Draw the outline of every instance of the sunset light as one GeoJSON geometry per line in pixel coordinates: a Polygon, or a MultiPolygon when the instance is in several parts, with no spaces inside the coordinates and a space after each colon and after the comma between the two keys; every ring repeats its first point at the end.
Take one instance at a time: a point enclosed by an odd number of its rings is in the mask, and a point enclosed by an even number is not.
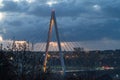
{"type": "Polygon", "coordinates": [[[3,39],[1,35],[0,38],[0,42],[4,40],[3,39]]]}
{"type": "Polygon", "coordinates": [[[52,6],[54,6],[52,5],[59,3],[56,1],[49,1],[45,3],[51,7],[52,6]]]}
{"type": "Polygon", "coordinates": [[[2,13],[0,13],[0,21],[4,18],[4,14],[2,13]]]}

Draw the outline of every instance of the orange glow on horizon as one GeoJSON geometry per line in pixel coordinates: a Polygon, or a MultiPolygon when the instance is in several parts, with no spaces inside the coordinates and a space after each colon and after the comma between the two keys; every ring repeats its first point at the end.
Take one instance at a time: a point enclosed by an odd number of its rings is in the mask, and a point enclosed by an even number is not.
{"type": "MultiPolygon", "coordinates": [[[[57,47],[58,46],[57,42],[50,42],[50,46],[55,47],[57,47]]],[[[61,43],[61,46],[64,47],[66,45],[63,43],[61,43]]]]}

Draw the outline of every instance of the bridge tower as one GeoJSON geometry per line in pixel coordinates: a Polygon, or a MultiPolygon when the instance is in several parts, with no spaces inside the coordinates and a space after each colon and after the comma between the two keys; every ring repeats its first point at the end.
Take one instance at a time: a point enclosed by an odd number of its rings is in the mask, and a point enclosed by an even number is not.
{"type": "Polygon", "coordinates": [[[52,29],[54,24],[56,37],[57,38],[57,42],[59,50],[60,59],[62,68],[63,75],[65,75],[65,67],[63,55],[60,42],[59,34],[57,24],[55,15],[55,11],[53,9],[52,11],[51,17],[50,21],[48,35],[47,42],[46,46],[45,55],[43,66],[44,73],[45,71],[46,73],[46,66],[47,68],[46,63],[47,65],[48,51],[49,47],[52,34],[52,29]]]}

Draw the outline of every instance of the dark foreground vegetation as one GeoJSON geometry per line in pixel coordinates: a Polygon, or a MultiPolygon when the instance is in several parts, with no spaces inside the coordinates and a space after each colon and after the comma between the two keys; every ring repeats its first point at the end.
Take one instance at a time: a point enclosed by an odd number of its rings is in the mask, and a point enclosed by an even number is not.
{"type": "Polygon", "coordinates": [[[65,76],[60,73],[59,71],[61,67],[60,66],[60,62],[58,52],[51,52],[49,53],[50,57],[47,65],[50,66],[45,74],[44,72],[43,74],[42,63],[43,65],[44,55],[43,57],[44,52],[40,52],[24,51],[26,50],[20,51],[14,51],[10,50],[4,51],[6,50],[1,50],[0,53],[0,80],[120,80],[120,50],[110,51],[112,50],[100,51],[90,51],[89,53],[87,52],[82,51],[64,52],[64,56],[66,68],[66,70],[80,70],[82,71],[74,72],[66,72],[66,74],[65,76]],[[53,69],[59,72],[54,72],[52,71],[53,69]],[[84,70],[86,71],[83,71],[84,70]]]}

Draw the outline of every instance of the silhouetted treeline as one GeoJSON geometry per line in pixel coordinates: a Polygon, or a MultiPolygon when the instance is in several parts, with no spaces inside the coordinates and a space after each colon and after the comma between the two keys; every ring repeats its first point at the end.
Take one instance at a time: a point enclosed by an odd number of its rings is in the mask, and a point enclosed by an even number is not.
{"type": "MultiPolygon", "coordinates": [[[[58,71],[61,69],[61,65],[60,61],[59,54],[58,52],[49,52],[50,58],[48,58],[48,61],[47,66],[50,66],[47,68],[49,68],[47,73],[43,73],[42,66],[43,68],[44,52],[40,52],[24,51],[26,50],[20,51],[14,51],[11,50],[7,51],[0,51],[0,80],[59,80],[63,79],[70,80],[72,79],[77,80],[87,80],[85,76],[87,75],[73,75],[66,77],[64,77],[59,74],[53,74],[52,71],[54,70],[58,71]]],[[[97,67],[106,66],[106,65],[111,67],[111,66],[115,68],[119,68],[120,66],[119,62],[120,60],[120,50],[115,50],[117,51],[93,51],[87,52],[83,51],[81,52],[77,51],[69,52],[63,52],[64,54],[65,63],[66,67],[66,70],[77,70],[88,69],[86,70],[92,69],[96,69],[97,67]]],[[[99,80],[100,78],[103,80],[102,77],[106,76],[106,78],[112,79],[110,74],[104,73],[106,74],[100,75],[102,76],[95,77],[95,79],[91,76],[93,75],[86,76],[90,78],[91,79],[88,80],[99,80]]],[[[117,72],[113,72],[112,75],[115,76],[119,77],[120,73],[119,69],[117,72]]]]}

